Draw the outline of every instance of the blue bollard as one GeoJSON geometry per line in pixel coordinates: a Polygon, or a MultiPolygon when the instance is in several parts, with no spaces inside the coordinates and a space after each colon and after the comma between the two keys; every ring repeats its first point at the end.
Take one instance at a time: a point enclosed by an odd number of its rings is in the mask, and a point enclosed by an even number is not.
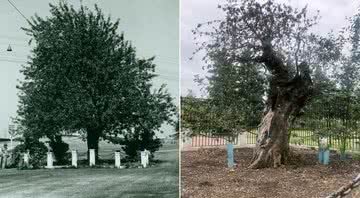
{"type": "Polygon", "coordinates": [[[324,149],[320,148],[319,147],[318,158],[319,163],[323,164],[323,163],[324,159],[323,161],[324,157],[324,149]]]}
{"type": "Polygon", "coordinates": [[[324,165],[328,165],[329,164],[329,160],[330,152],[327,148],[327,150],[323,151],[323,163],[324,165]]]}
{"type": "Polygon", "coordinates": [[[228,143],[227,146],[227,156],[228,166],[229,168],[233,168],[234,164],[233,148],[233,144],[232,143],[228,143]]]}

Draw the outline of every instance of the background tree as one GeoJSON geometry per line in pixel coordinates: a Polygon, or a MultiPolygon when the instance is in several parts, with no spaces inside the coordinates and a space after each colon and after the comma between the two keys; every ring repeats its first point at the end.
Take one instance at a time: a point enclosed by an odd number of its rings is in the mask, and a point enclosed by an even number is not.
{"type": "Polygon", "coordinates": [[[50,138],[59,135],[76,133],[85,134],[88,148],[95,149],[97,158],[99,140],[116,135],[132,133],[138,129],[140,123],[146,123],[145,127],[150,131],[157,130],[162,123],[170,121],[173,114],[173,105],[171,99],[164,86],[157,90],[152,91],[152,79],[155,75],[155,66],[152,62],[154,58],[144,59],[137,58],[135,48],[125,39],[123,34],[118,34],[119,19],[113,23],[110,17],[105,17],[101,10],[95,5],[95,12],[82,5],[78,11],[66,3],[62,2],[57,5],[50,4],[50,16],[45,18],[35,15],[29,22],[29,28],[23,28],[31,38],[30,42],[35,42],[35,46],[32,52],[29,63],[22,71],[26,79],[19,86],[20,91],[19,122],[26,127],[26,136],[36,138],[46,136],[50,138]],[[156,117],[148,116],[155,112],[160,114],[156,117]]]}
{"type": "Polygon", "coordinates": [[[257,71],[267,73],[266,108],[264,115],[259,126],[257,141],[253,159],[250,167],[254,168],[271,167],[276,167],[286,162],[289,151],[288,124],[290,119],[298,115],[313,93],[314,84],[312,79],[316,70],[324,71],[337,63],[340,58],[343,41],[342,37],[335,37],[330,33],[326,38],[312,34],[310,30],[317,22],[318,16],[308,17],[306,7],[299,10],[285,4],[281,4],[271,0],[264,1],[248,0],[236,1],[230,0],[225,4],[218,7],[226,13],[224,19],[199,25],[194,31],[196,39],[203,36],[208,37],[208,41],[201,43],[198,50],[206,50],[205,58],[210,64],[214,63],[214,57],[224,57],[225,60],[233,65],[246,65],[250,67],[259,66],[257,71]],[[212,26],[215,30],[202,29],[208,25],[212,26]]]}

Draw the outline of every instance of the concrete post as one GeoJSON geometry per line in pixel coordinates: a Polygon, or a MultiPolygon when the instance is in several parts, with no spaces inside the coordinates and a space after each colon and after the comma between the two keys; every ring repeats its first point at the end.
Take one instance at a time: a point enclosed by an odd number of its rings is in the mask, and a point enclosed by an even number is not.
{"type": "Polygon", "coordinates": [[[243,133],[238,134],[238,139],[237,146],[240,147],[245,147],[247,144],[247,132],[243,132],[243,133]]]}
{"type": "Polygon", "coordinates": [[[25,167],[29,167],[29,159],[30,155],[28,150],[25,154],[24,152],[24,165],[25,167]]]}
{"type": "Polygon", "coordinates": [[[116,168],[120,168],[121,166],[121,162],[120,151],[116,151],[115,154],[115,166],[116,168]]]}
{"type": "Polygon", "coordinates": [[[148,160],[145,158],[149,157],[147,155],[146,149],[145,151],[141,151],[141,163],[144,168],[146,168],[148,164],[148,160]]]}
{"type": "Polygon", "coordinates": [[[2,154],[0,152],[0,168],[2,168],[3,158],[2,154]]]}
{"type": "Polygon", "coordinates": [[[90,156],[89,164],[90,166],[94,166],[95,164],[95,149],[89,149],[89,158],[90,156]]]}
{"type": "Polygon", "coordinates": [[[2,165],[2,169],[5,169],[6,168],[7,160],[7,155],[5,155],[3,156],[2,165]]]}
{"type": "Polygon", "coordinates": [[[47,152],[47,164],[46,168],[50,168],[48,169],[54,168],[53,163],[53,153],[51,152],[47,152]]]}
{"type": "Polygon", "coordinates": [[[76,150],[72,150],[71,155],[72,153],[72,165],[73,167],[77,167],[77,151],[76,150]]]}

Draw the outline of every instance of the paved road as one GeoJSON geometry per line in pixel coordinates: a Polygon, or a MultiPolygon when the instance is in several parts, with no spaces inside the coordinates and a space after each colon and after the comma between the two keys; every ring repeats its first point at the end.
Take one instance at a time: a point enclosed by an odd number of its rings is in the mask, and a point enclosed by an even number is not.
{"type": "Polygon", "coordinates": [[[145,169],[107,169],[89,168],[75,169],[37,170],[0,170],[0,198],[86,198],[94,198],[143,197],[158,197],[173,198],[178,197],[178,151],[175,149],[167,149],[157,153],[157,158],[163,162],[156,166],[145,169]]]}

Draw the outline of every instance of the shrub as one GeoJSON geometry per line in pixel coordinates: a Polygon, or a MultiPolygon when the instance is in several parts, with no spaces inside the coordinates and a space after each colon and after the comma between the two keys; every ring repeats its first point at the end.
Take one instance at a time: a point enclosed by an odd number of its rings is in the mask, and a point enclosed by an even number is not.
{"type": "Polygon", "coordinates": [[[136,161],[140,159],[140,151],[147,150],[151,152],[150,159],[148,160],[152,160],[154,156],[154,152],[158,150],[162,145],[160,139],[155,137],[155,133],[152,131],[147,130],[143,130],[139,132],[135,132],[135,133],[130,135],[126,135],[122,143],[123,143],[124,147],[123,148],[124,151],[127,155],[129,161],[136,161]]]}
{"type": "Polygon", "coordinates": [[[69,155],[67,152],[69,149],[69,145],[66,143],[62,141],[61,136],[56,136],[55,139],[51,140],[50,139],[49,145],[51,148],[54,154],[57,164],[61,165],[66,164],[70,156],[69,155]]]}
{"type": "Polygon", "coordinates": [[[34,168],[39,168],[44,165],[46,160],[47,154],[48,149],[44,143],[39,141],[35,141],[31,143],[31,147],[29,148],[28,146],[28,148],[30,152],[30,158],[29,162],[33,169],[34,168]]]}
{"type": "Polygon", "coordinates": [[[10,161],[10,167],[15,167],[19,166],[22,158],[23,152],[24,154],[26,150],[25,148],[25,144],[21,143],[23,144],[20,144],[13,148],[11,155],[12,155],[10,161]]]}
{"type": "Polygon", "coordinates": [[[45,164],[46,158],[46,154],[48,149],[44,143],[37,140],[26,140],[24,144],[20,144],[15,147],[12,152],[11,165],[13,167],[17,166],[22,169],[23,168],[39,168],[45,164]],[[29,163],[30,167],[24,167],[24,164],[21,163],[23,158],[23,154],[28,150],[30,151],[30,156],[29,163]]]}

